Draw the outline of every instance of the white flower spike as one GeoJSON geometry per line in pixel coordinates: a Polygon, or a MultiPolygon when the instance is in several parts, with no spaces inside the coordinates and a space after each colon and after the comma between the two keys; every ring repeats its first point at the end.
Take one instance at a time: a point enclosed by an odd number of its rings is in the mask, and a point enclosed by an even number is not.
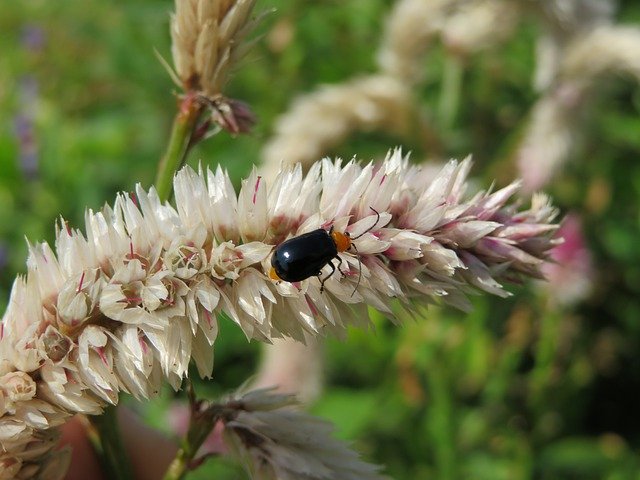
{"type": "Polygon", "coordinates": [[[135,196],[119,195],[112,207],[86,214],[86,235],[66,227],[58,228],[55,253],[45,243],[30,247],[27,279],[17,278],[0,329],[0,478],[9,478],[16,471],[44,465],[65,466],[65,459],[35,441],[76,413],[97,414],[108,404],[116,404],[122,391],[144,399],[157,393],[164,381],[178,389],[193,358],[201,376],[210,376],[220,314],[238,324],[248,338],[267,342],[287,336],[303,341],[313,335],[344,334],[347,325],[369,326],[368,305],[392,317],[394,301],[409,311],[437,300],[464,309],[471,308],[466,294],[479,290],[505,297],[501,281],[541,276],[540,269],[549,249],[558,241],[551,240],[556,212],[544,195],[534,196],[531,209],[521,211],[506,203],[519,187],[516,183],[495,192],[482,192],[466,199],[465,190],[470,161],[450,161],[434,179],[395,149],[380,165],[323,161],[312,167],[305,178],[299,165],[282,172],[270,186],[254,170],[236,197],[228,177],[221,169],[197,173],[187,167],[175,176],[176,207],[160,203],[153,188],[148,193],[138,186],[135,196]],[[325,265],[321,272],[325,289],[316,275],[291,283],[270,278],[272,252],[285,240],[315,230],[333,228],[357,247],[337,254],[342,274],[325,265]]]}

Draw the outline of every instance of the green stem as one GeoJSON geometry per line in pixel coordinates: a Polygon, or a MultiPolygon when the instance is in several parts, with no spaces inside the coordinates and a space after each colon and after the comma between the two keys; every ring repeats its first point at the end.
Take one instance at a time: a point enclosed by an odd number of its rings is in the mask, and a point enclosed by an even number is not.
{"type": "Polygon", "coordinates": [[[163,478],[165,480],[182,480],[189,469],[189,465],[192,461],[193,457],[188,450],[183,447],[178,450],[178,452],[166,472],[163,478]]]}
{"type": "Polygon", "coordinates": [[[99,455],[104,470],[107,474],[107,478],[117,480],[128,480],[133,479],[132,471],[129,459],[124,449],[124,444],[119,430],[117,418],[117,408],[114,406],[107,407],[102,415],[89,416],[89,420],[96,431],[90,432],[89,437],[99,455]]]}
{"type": "Polygon", "coordinates": [[[530,406],[534,412],[540,415],[543,403],[545,407],[550,405],[548,393],[552,387],[552,380],[554,365],[557,359],[558,339],[558,330],[561,319],[561,313],[548,311],[541,316],[540,331],[535,353],[535,365],[533,371],[529,374],[530,384],[530,393],[529,398],[530,406]]]}
{"type": "Polygon", "coordinates": [[[449,130],[453,125],[455,121],[459,107],[461,95],[463,72],[464,71],[462,59],[458,56],[454,55],[448,55],[445,60],[439,107],[439,116],[443,130],[449,130]]]}
{"type": "Polygon", "coordinates": [[[175,173],[183,164],[196,123],[201,113],[202,108],[196,97],[195,93],[190,92],[182,100],[177,114],[174,120],[168,146],[166,152],[161,161],[159,166],[155,184],[160,200],[165,201],[169,199],[172,192],[173,178],[175,173]]]}
{"type": "Polygon", "coordinates": [[[431,404],[427,418],[428,425],[427,427],[431,434],[433,441],[437,477],[442,480],[452,480],[458,477],[457,467],[458,463],[454,425],[456,414],[454,410],[454,402],[450,395],[453,390],[450,379],[444,370],[435,368],[428,374],[428,384],[431,397],[431,404]]]}

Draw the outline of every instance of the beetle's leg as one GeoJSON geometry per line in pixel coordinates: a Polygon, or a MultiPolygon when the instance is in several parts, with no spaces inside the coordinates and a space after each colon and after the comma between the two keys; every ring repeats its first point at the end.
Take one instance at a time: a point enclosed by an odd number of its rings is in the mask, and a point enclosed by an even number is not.
{"type": "Polygon", "coordinates": [[[336,270],[336,266],[333,263],[333,259],[328,262],[328,264],[331,268],[331,272],[325,277],[324,278],[320,278],[320,273],[318,276],[320,280],[321,285],[320,290],[321,294],[324,290],[324,285],[327,280],[334,274],[336,270]]]}
{"type": "Polygon", "coordinates": [[[343,263],[343,259],[338,255],[334,258],[338,259],[339,263],[337,269],[338,267],[338,270],[342,276],[343,277],[345,277],[346,276],[348,272],[343,271],[341,268],[343,263]]]}
{"type": "Polygon", "coordinates": [[[357,248],[355,244],[351,243],[350,247],[352,247],[356,253],[356,257],[358,258],[358,277],[356,285],[353,292],[352,292],[351,296],[353,296],[357,290],[358,287],[360,283],[362,275],[362,264],[360,256],[357,248]]]}

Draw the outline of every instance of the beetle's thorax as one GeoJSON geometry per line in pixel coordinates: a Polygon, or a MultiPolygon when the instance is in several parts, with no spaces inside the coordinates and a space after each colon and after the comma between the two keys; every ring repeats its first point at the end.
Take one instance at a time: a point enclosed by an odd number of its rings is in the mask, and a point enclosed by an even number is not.
{"type": "Polygon", "coordinates": [[[344,233],[334,230],[330,231],[330,235],[334,242],[338,252],[343,252],[349,249],[351,245],[351,239],[348,233],[344,233]]]}

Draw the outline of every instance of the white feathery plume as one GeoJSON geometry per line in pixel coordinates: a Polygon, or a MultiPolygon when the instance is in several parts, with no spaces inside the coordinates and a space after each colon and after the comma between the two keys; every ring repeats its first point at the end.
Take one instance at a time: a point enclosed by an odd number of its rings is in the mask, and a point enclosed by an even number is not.
{"type": "Polygon", "coordinates": [[[638,52],[640,45],[640,28],[636,26],[601,26],[578,38],[568,46],[560,68],[561,78],[590,84],[597,80],[604,75],[627,74],[633,77],[640,83],[640,56],[638,52]]]}
{"type": "Polygon", "coordinates": [[[555,88],[551,88],[536,102],[531,111],[524,137],[521,141],[517,155],[517,162],[520,175],[523,181],[523,191],[528,192],[536,191],[548,183],[570,154],[580,129],[580,115],[585,93],[581,84],[574,82],[567,82],[555,88]]]}
{"type": "Polygon", "coordinates": [[[461,4],[455,11],[450,14],[442,28],[442,39],[449,52],[465,56],[486,49],[503,42],[512,35],[517,25],[520,15],[520,5],[512,0],[478,0],[461,4]]]}
{"type": "Polygon", "coordinates": [[[413,118],[414,109],[410,92],[403,83],[390,76],[380,75],[371,75],[350,80],[341,84],[321,86],[317,91],[302,96],[295,100],[289,110],[277,120],[273,137],[263,148],[263,167],[261,173],[268,179],[275,178],[284,161],[288,166],[297,163],[308,165],[342,142],[351,134],[358,131],[374,131],[378,130],[399,135],[408,131],[413,118]]]}
{"type": "Polygon", "coordinates": [[[596,93],[596,87],[606,76],[619,75],[628,75],[640,82],[640,57],[636,53],[640,48],[640,27],[602,26],[578,36],[564,48],[555,82],[546,91],[533,107],[530,120],[518,153],[518,166],[524,183],[523,187],[526,192],[537,190],[546,184],[568,158],[582,126],[582,113],[596,93]]]}
{"type": "Polygon", "coordinates": [[[540,91],[544,91],[552,86],[559,72],[568,45],[596,28],[610,24],[615,10],[615,2],[611,0],[562,0],[538,1],[522,0],[521,5],[525,7],[530,7],[540,15],[543,32],[538,36],[536,50],[536,70],[534,74],[534,87],[540,91]]]}
{"type": "Polygon", "coordinates": [[[424,67],[422,59],[432,42],[441,32],[451,12],[455,10],[461,0],[399,0],[395,4],[387,20],[381,45],[378,54],[378,64],[381,71],[385,74],[396,78],[406,85],[412,85],[419,82],[423,75],[424,67]]]}

